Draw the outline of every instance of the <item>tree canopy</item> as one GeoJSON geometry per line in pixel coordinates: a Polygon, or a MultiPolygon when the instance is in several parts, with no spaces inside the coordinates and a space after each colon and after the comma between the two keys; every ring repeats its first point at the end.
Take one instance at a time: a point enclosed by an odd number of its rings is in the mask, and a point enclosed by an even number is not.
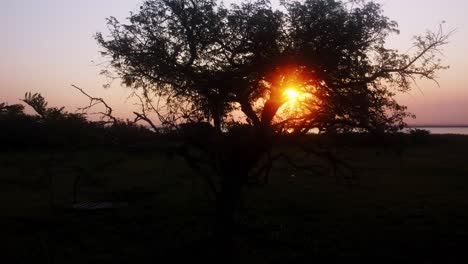
{"type": "Polygon", "coordinates": [[[281,8],[276,9],[267,1],[250,1],[225,7],[213,0],[148,0],[143,3],[138,12],[131,14],[126,24],[112,17],[108,19],[109,35],[97,34],[96,38],[103,49],[102,54],[110,59],[110,70],[106,72],[122,79],[124,84],[143,93],[146,109],[155,112],[163,125],[173,126],[188,122],[210,122],[220,132],[240,117],[245,117],[245,123],[254,128],[270,127],[279,132],[304,134],[315,128],[325,131],[374,130],[394,130],[404,126],[404,119],[409,116],[405,107],[398,104],[394,98],[395,92],[409,90],[413,81],[419,77],[434,80],[437,71],[445,68],[437,57],[440,47],[446,43],[448,35],[443,33],[441,28],[436,32],[427,32],[423,37],[416,37],[411,54],[387,48],[384,43],[390,35],[398,32],[397,23],[384,16],[380,5],[372,2],[325,0],[281,1],[281,8]],[[289,98],[283,92],[292,85],[301,96],[295,100],[294,107],[287,107],[289,98]]]}

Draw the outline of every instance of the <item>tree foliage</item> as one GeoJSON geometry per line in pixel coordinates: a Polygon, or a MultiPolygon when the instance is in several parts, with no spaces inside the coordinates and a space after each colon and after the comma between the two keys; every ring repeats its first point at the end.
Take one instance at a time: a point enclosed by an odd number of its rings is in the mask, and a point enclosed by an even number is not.
{"type": "Polygon", "coordinates": [[[25,106],[21,104],[17,104],[9,105],[5,103],[0,103],[0,138],[2,138],[0,146],[2,150],[35,149],[52,149],[56,148],[65,149],[108,147],[123,146],[123,147],[143,141],[148,141],[154,137],[154,133],[148,129],[133,122],[115,119],[116,122],[109,126],[106,122],[88,120],[86,113],[71,113],[64,110],[64,107],[48,107],[47,101],[41,94],[28,92],[21,101],[27,104],[34,110],[36,114],[29,114],[25,113],[25,106]]]}
{"type": "Polygon", "coordinates": [[[163,125],[175,125],[186,122],[211,122],[219,131],[240,116],[245,117],[248,123],[256,128],[270,126],[279,131],[285,127],[297,133],[304,134],[315,128],[325,131],[362,130],[393,130],[404,126],[404,118],[409,116],[405,107],[398,104],[393,97],[397,91],[408,92],[413,81],[418,77],[434,80],[437,71],[445,68],[436,57],[441,46],[446,43],[448,35],[440,31],[415,38],[413,54],[403,54],[384,45],[389,34],[398,33],[397,23],[384,16],[380,5],[372,2],[356,3],[330,0],[282,1],[282,9],[274,9],[268,1],[251,1],[226,7],[213,0],[188,1],[168,0],[151,0],[144,2],[137,13],[132,13],[127,24],[121,23],[113,17],[108,19],[109,36],[104,37],[100,32],[95,36],[103,49],[103,55],[110,58],[111,73],[122,79],[124,84],[142,92],[150,109],[156,113],[163,125]],[[292,85],[298,87],[304,95],[293,115],[278,115],[280,108],[287,104],[283,92],[285,88],[292,85]],[[154,105],[154,98],[158,98],[159,104],[154,105]]]}

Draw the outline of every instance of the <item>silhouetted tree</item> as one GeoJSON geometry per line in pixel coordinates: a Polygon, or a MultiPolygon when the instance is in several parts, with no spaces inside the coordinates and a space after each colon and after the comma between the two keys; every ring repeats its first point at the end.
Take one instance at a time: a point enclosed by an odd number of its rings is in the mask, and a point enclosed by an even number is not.
{"type": "Polygon", "coordinates": [[[9,105],[6,103],[0,103],[0,130],[1,146],[3,150],[9,150],[12,146],[21,147],[28,141],[26,136],[33,126],[34,118],[29,116],[24,113],[24,106],[20,104],[9,105]]]}
{"type": "MultiPolygon", "coordinates": [[[[441,29],[415,38],[412,55],[385,47],[385,40],[393,33],[398,33],[397,23],[385,17],[379,4],[365,1],[312,0],[298,1],[281,1],[282,9],[274,9],[267,0],[248,1],[226,7],[213,0],[147,0],[141,6],[139,11],[131,14],[127,23],[120,23],[114,16],[108,19],[109,35],[97,34],[96,39],[103,49],[102,54],[110,60],[110,68],[103,73],[118,79],[143,97],[142,105],[147,113],[155,113],[162,125],[176,129],[185,123],[203,123],[203,131],[209,123],[211,132],[205,132],[184,141],[184,151],[180,152],[193,167],[203,164],[210,165],[221,177],[209,180],[216,191],[218,219],[217,232],[226,254],[231,249],[236,208],[244,185],[262,160],[274,158],[267,156],[278,134],[306,134],[314,128],[324,132],[363,131],[377,132],[394,131],[404,127],[404,119],[411,115],[393,99],[396,92],[406,92],[417,78],[434,80],[437,71],[445,68],[437,57],[440,47],[445,44],[448,37],[441,29]],[[293,86],[297,95],[288,97],[286,90],[293,86]],[[189,148],[198,150],[197,155],[190,153],[189,148]]],[[[320,156],[328,156],[325,152],[314,152],[320,156]]]]}
{"type": "Polygon", "coordinates": [[[147,128],[132,121],[126,121],[114,118],[110,125],[107,121],[91,121],[87,119],[87,115],[83,112],[77,113],[71,113],[64,110],[64,107],[48,107],[47,101],[41,94],[28,92],[22,101],[31,107],[35,112],[35,114],[26,114],[24,111],[25,107],[20,104],[9,105],[5,103],[0,103],[0,138],[2,138],[0,145],[2,150],[13,149],[17,150],[24,148],[45,148],[49,149],[53,148],[70,149],[88,147],[99,147],[103,146],[110,147],[117,146],[121,147],[143,141],[154,140],[155,133],[147,128]]]}
{"type": "Polygon", "coordinates": [[[24,114],[24,106],[20,104],[9,105],[6,103],[0,103],[0,115],[1,117],[10,116],[23,116],[24,114]]]}

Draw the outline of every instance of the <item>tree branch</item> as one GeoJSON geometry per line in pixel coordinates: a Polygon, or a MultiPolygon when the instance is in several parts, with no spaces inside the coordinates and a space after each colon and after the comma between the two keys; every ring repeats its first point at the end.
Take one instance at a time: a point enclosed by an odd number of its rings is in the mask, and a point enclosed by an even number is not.
{"type": "Polygon", "coordinates": [[[71,86],[73,87],[89,98],[90,101],[88,106],[80,108],[77,109],[83,112],[87,112],[90,109],[96,105],[101,104],[105,106],[106,112],[98,112],[98,113],[111,120],[113,120],[109,123],[113,123],[113,125],[117,124],[119,121],[117,118],[112,115],[113,109],[101,98],[94,97],[85,92],[83,89],[77,86],[72,84],[71,86]]]}

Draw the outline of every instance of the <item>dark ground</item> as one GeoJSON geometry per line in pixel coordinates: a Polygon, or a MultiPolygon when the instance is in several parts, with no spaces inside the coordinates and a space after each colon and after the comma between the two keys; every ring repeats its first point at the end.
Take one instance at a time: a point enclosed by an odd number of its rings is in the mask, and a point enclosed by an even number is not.
{"type": "MultiPolygon", "coordinates": [[[[358,179],[349,182],[329,176],[318,176],[295,170],[282,163],[274,167],[270,184],[263,187],[254,187],[246,189],[240,217],[237,241],[241,263],[302,263],[314,260],[321,262],[356,261],[376,263],[400,262],[427,263],[462,263],[468,260],[468,136],[433,136],[431,142],[407,148],[400,157],[394,151],[371,147],[348,146],[338,149],[339,155],[351,161],[358,171],[358,179]]],[[[0,263],[166,263],[179,261],[192,262],[198,259],[208,262],[213,254],[214,247],[210,237],[213,220],[213,202],[206,186],[200,176],[195,175],[178,159],[169,160],[159,154],[100,151],[74,152],[5,152],[0,154],[0,263]],[[78,201],[111,201],[121,207],[107,210],[81,211],[67,209],[73,200],[73,182],[77,175],[81,176],[78,201]]]]}

